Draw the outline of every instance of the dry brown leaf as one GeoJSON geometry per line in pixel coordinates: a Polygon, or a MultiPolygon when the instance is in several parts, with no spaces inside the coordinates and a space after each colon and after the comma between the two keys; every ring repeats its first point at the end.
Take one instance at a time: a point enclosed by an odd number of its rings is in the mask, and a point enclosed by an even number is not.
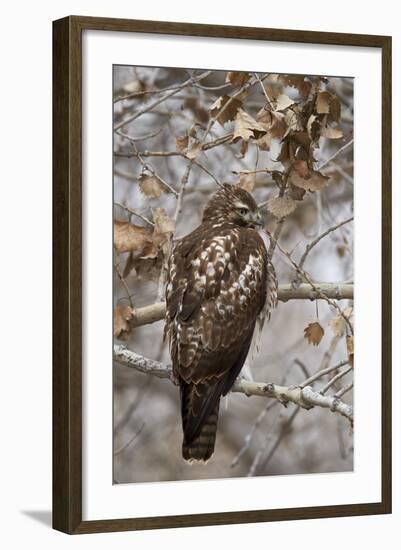
{"type": "Polygon", "coordinates": [[[248,151],[248,142],[242,141],[241,143],[240,150],[240,154],[236,156],[240,159],[243,158],[244,158],[248,151]]]}
{"type": "Polygon", "coordinates": [[[125,265],[123,273],[124,278],[128,276],[134,268],[137,277],[145,276],[149,279],[157,278],[164,258],[169,255],[171,243],[171,238],[175,230],[175,222],[167,214],[164,208],[154,208],[153,213],[154,226],[153,230],[128,223],[130,222],[114,221],[114,246],[118,252],[130,252],[125,265]]]}
{"type": "Polygon", "coordinates": [[[281,94],[277,97],[276,110],[279,111],[283,111],[287,109],[289,107],[294,104],[294,101],[290,99],[287,95],[283,94],[281,94]]]}
{"type": "Polygon", "coordinates": [[[225,123],[234,119],[242,105],[242,102],[238,100],[227,95],[223,95],[218,98],[212,105],[210,108],[211,116],[216,117],[217,115],[217,121],[223,126],[225,123]],[[230,103],[226,106],[226,105],[230,99],[230,103]],[[223,106],[224,110],[222,112],[223,106]],[[222,111],[221,114],[218,113],[222,111]]]}
{"type": "Polygon", "coordinates": [[[186,148],[187,150],[189,138],[188,135],[184,135],[186,136],[179,136],[175,138],[176,144],[176,150],[179,152],[185,152],[186,148]]]}
{"type": "Polygon", "coordinates": [[[279,75],[279,79],[284,85],[296,88],[299,92],[302,97],[305,98],[309,95],[312,86],[310,82],[306,80],[304,76],[290,75],[279,75]]]}
{"type": "Polygon", "coordinates": [[[350,322],[353,327],[353,317],[354,309],[351,305],[350,307],[348,307],[343,310],[343,314],[350,322]]]}
{"type": "Polygon", "coordinates": [[[324,330],[322,326],[321,326],[319,322],[315,322],[309,324],[304,330],[304,338],[311,344],[315,346],[319,345],[321,341],[324,334],[324,330]]]}
{"type": "Polygon", "coordinates": [[[292,198],[288,197],[275,197],[268,200],[267,205],[268,210],[276,217],[280,219],[292,213],[296,208],[297,204],[292,198]]]}
{"type": "Polygon", "coordinates": [[[310,170],[306,161],[304,160],[296,160],[298,161],[294,162],[293,169],[297,172],[299,176],[303,178],[307,178],[310,174],[310,170]]]}
{"type": "Polygon", "coordinates": [[[340,337],[344,334],[346,326],[346,321],[340,314],[329,321],[329,324],[332,331],[335,336],[340,337]]]}
{"type": "Polygon", "coordinates": [[[156,208],[152,210],[153,214],[153,219],[155,224],[154,231],[154,235],[159,235],[171,233],[174,233],[175,229],[175,224],[174,220],[169,217],[166,212],[164,208],[156,208]]]}
{"type": "Polygon", "coordinates": [[[315,140],[318,136],[318,131],[320,127],[320,124],[318,120],[316,115],[312,114],[309,118],[307,122],[307,130],[308,134],[312,140],[315,140]]]}
{"type": "Polygon", "coordinates": [[[311,139],[307,131],[302,131],[293,132],[290,139],[296,144],[302,146],[306,151],[310,149],[311,143],[311,139]]]}
{"type": "Polygon", "coordinates": [[[290,157],[290,151],[289,140],[285,140],[282,144],[279,155],[278,154],[277,160],[285,165],[286,162],[289,161],[290,157]]]}
{"type": "Polygon", "coordinates": [[[330,112],[330,108],[331,94],[326,91],[322,91],[318,93],[316,100],[316,112],[319,114],[329,114],[330,112]]]}
{"type": "Polygon", "coordinates": [[[301,122],[299,115],[298,117],[299,111],[295,105],[290,109],[286,110],[283,114],[285,123],[287,128],[283,138],[291,132],[300,132],[303,128],[301,122]]]}
{"type": "Polygon", "coordinates": [[[256,120],[267,130],[269,135],[272,138],[282,139],[286,133],[288,128],[284,114],[279,112],[273,112],[263,107],[256,115],[256,120]]]}
{"type": "Polygon", "coordinates": [[[139,228],[125,222],[116,222],[119,234],[119,238],[124,237],[123,242],[124,248],[116,249],[120,252],[125,252],[131,250],[126,262],[123,273],[124,278],[128,277],[130,273],[134,270],[137,278],[144,277],[148,279],[157,279],[163,262],[163,258],[169,255],[169,250],[171,243],[171,237],[175,230],[175,222],[167,214],[163,208],[154,208],[153,213],[154,227],[153,231],[143,228],[139,228]],[[139,236],[137,234],[143,234],[143,241],[135,240],[131,238],[139,236]],[[133,249],[128,249],[129,245],[133,249]]]}
{"type": "Polygon", "coordinates": [[[343,310],[343,315],[338,315],[331,319],[329,323],[334,335],[339,337],[343,336],[346,330],[347,325],[346,318],[347,318],[352,326],[353,322],[352,323],[353,307],[348,307],[343,310]]]}
{"type": "Polygon", "coordinates": [[[165,193],[165,188],[163,184],[159,178],[155,176],[151,175],[142,174],[139,179],[139,186],[142,193],[148,198],[158,198],[164,191],[165,193]]]}
{"type": "Polygon", "coordinates": [[[252,192],[254,188],[256,180],[256,172],[241,171],[239,175],[239,182],[238,186],[245,190],[249,192],[252,192]]]}
{"type": "Polygon", "coordinates": [[[202,144],[198,142],[194,142],[188,149],[186,153],[187,158],[191,159],[192,160],[196,158],[200,153],[202,150],[202,144]]]}
{"type": "MultiPolygon", "coordinates": [[[[255,143],[261,151],[269,151],[271,146],[272,136],[268,133],[265,134],[265,135],[260,138],[255,140],[255,143]]],[[[242,143],[248,143],[243,141],[242,143]]]]}
{"type": "Polygon", "coordinates": [[[321,91],[317,95],[315,107],[317,114],[328,115],[328,120],[338,122],[340,118],[341,114],[341,104],[339,99],[337,95],[331,93],[326,91],[321,91]]]}
{"type": "Polygon", "coordinates": [[[234,71],[236,72],[227,72],[226,79],[226,83],[230,83],[234,86],[242,86],[249,80],[250,76],[250,74],[246,72],[238,72],[234,71]]]}
{"type": "Polygon", "coordinates": [[[322,127],[321,130],[321,136],[326,138],[329,139],[339,139],[343,137],[343,133],[341,129],[339,128],[322,127]]]}
{"type": "Polygon", "coordinates": [[[130,322],[134,315],[134,311],[131,306],[127,305],[125,306],[117,305],[114,311],[114,336],[119,339],[123,339],[127,337],[131,329],[130,322]]]}
{"type": "Polygon", "coordinates": [[[324,188],[327,184],[329,177],[325,176],[317,171],[310,171],[309,175],[305,178],[300,175],[296,170],[293,170],[290,175],[290,182],[297,187],[299,187],[305,190],[314,191],[318,191],[324,188]]]}
{"type": "Polygon", "coordinates": [[[346,337],[346,341],[348,358],[350,366],[354,367],[354,337],[350,335],[346,337]]]}
{"type": "Polygon", "coordinates": [[[340,100],[338,96],[332,93],[331,97],[330,108],[330,112],[328,117],[330,121],[337,122],[340,120],[341,114],[341,104],[340,100]]]}
{"type": "Polygon", "coordinates": [[[303,200],[303,198],[306,192],[304,189],[297,187],[290,183],[289,186],[288,196],[294,200],[299,201],[303,200]]]}
{"type": "Polygon", "coordinates": [[[156,250],[153,243],[153,237],[152,233],[149,229],[126,222],[116,220],[114,223],[114,245],[118,253],[128,252],[132,252],[135,257],[148,257],[156,254],[156,250]]]}
{"type": "Polygon", "coordinates": [[[257,139],[266,134],[267,130],[251,116],[243,110],[239,109],[235,119],[235,124],[232,142],[236,142],[240,139],[247,141],[251,138],[257,139]]]}
{"type": "Polygon", "coordinates": [[[277,170],[275,170],[271,172],[271,177],[278,187],[281,187],[283,184],[283,173],[277,170]]]}

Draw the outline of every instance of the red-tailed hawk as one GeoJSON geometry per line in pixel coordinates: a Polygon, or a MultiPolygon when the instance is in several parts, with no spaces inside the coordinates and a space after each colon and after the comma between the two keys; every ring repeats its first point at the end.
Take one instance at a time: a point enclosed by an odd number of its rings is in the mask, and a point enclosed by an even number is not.
{"type": "Polygon", "coordinates": [[[244,189],[226,184],[212,196],[205,208],[201,225],[176,243],[169,261],[166,294],[166,319],[165,332],[168,338],[173,367],[173,374],[181,389],[181,408],[184,437],[182,451],[184,459],[207,461],[214,452],[220,397],[228,393],[240,372],[248,354],[257,319],[263,320],[275,304],[277,297],[277,287],[274,269],[268,258],[264,241],[256,228],[261,225],[261,217],[254,198],[244,189]]]}

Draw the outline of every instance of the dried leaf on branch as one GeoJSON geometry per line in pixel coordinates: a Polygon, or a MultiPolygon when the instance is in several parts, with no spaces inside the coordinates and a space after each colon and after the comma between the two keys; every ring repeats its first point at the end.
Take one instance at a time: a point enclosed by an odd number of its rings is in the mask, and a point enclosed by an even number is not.
{"type": "Polygon", "coordinates": [[[244,85],[249,79],[250,78],[250,74],[246,72],[228,72],[226,76],[226,83],[230,83],[234,86],[238,86],[240,87],[244,85]]]}
{"type": "Polygon", "coordinates": [[[353,307],[347,307],[342,313],[342,315],[338,315],[331,319],[329,323],[334,335],[340,337],[345,334],[347,328],[347,324],[346,319],[348,319],[353,327],[353,307]]]}
{"type": "Polygon", "coordinates": [[[128,222],[114,221],[114,245],[118,253],[130,252],[124,269],[123,276],[127,277],[134,268],[137,276],[146,274],[152,277],[156,276],[162,263],[163,255],[167,254],[168,250],[167,246],[175,229],[175,222],[168,216],[163,208],[157,208],[153,210],[154,226],[153,230],[132,224],[128,222]]]}
{"type": "Polygon", "coordinates": [[[234,134],[233,132],[232,142],[236,142],[240,139],[247,141],[252,138],[257,139],[267,133],[266,129],[263,125],[258,122],[250,115],[243,110],[239,109],[235,119],[234,134]]]}
{"type": "Polygon", "coordinates": [[[294,163],[290,176],[290,183],[295,186],[305,190],[314,191],[318,191],[326,187],[329,177],[321,173],[321,172],[309,169],[306,161],[299,160],[294,163]]]}
{"type": "Polygon", "coordinates": [[[306,76],[298,75],[280,75],[277,79],[281,82],[286,86],[292,87],[297,89],[301,97],[306,98],[309,94],[311,90],[312,86],[311,82],[304,77],[306,76]]]}
{"type": "Polygon", "coordinates": [[[276,217],[280,219],[287,216],[293,212],[297,208],[297,203],[291,198],[287,196],[281,197],[275,197],[268,200],[267,205],[268,210],[276,217]]]}
{"type": "Polygon", "coordinates": [[[135,257],[154,257],[157,252],[157,245],[155,245],[153,237],[153,231],[147,228],[139,226],[126,222],[116,220],[114,223],[114,246],[119,253],[129,252],[133,253],[135,257]]]}
{"type": "Polygon", "coordinates": [[[253,191],[256,181],[256,174],[254,171],[248,172],[250,171],[241,171],[239,175],[239,187],[240,187],[251,193],[253,191]]]}
{"type": "Polygon", "coordinates": [[[347,350],[348,358],[350,366],[354,367],[354,337],[351,335],[346,337],[347,350]]]}
{"type": "Polygon", "coordinates": [[[176,150],[179,152],[184,152],[186,151],[188,147],[189,139],[188,135],[183,135],[185,136],[179,136],[175,138],[176,144],[176,150]]]}
{"type": "Polygon", "coordinates": [[[267,132],[266,136],[268,136],[270,140],[273,138],[282,139],[286,133],[288,128],[284,114],[278,112],[272,111],[267,108],[263,108],[256,114],[256,119],[267,132]]]}
{"type": "Polygon", "coordinates": [[[308,343],[318,347],[322,339],[324,334],[324,330],[322,326],[321,326],[319,322],[313,322],[308,325],[304,330],[304,337],[308,342],[308,343]]]}
{"type": "Polygon", "coordinates": [[[324,114],[328,115],[328,122],[338,122],[340,118],[341,114],[341,104],[339,99],[337,95],[331,93],[326,91],[322,91],[318,93],[316,101],[316,112],[319,114],[324,114]]]}
{"type": "Polygon", "coordinates": [[[238,112],[242,105],[242,102],[235,98],[233,98],[227,95],[222,95],[211,105],[210,110],[212,117],[217,117],[217,121],[218,121],[222,127],[226,122],[234,120],[238,112]]]}
{"type": "Polygon", "coordinates": [[[186,157],[192,160],[194,159],[201,153],[202,149],[202,144],[198,142],[194,141],[190,146],[186,152],[186,157]]]}
{"type": "Polygon", "coordinates": [[[158,198],[166,191],[165,187],[162,182],[157,176],[151,175],[142,174],[139,179],[139,186],[142,193],[148,198],[158,198]]]}
{"type": "Polygon", "coordinates": [[[128,335],[131,329],[130,322],[134,315],[134,311],[131,306],[127,305],[117,305],[114,310],[114,336],[119,339],[125,339],[128,335]]]}
{"type": "Polygon", "coordinates": [[[337,128],[323,127],[321,130],[321,136],[326,138],[329,139],[339,139],[343,137],[343,133],[341,129],[337,128]]]}
{"type": "Polygon", "coordinates": [[[284,111],[294,104],[294,101],[284,94],[280,94],[277,98],[276,103],[276,110],[279,111],[284,111]]]}

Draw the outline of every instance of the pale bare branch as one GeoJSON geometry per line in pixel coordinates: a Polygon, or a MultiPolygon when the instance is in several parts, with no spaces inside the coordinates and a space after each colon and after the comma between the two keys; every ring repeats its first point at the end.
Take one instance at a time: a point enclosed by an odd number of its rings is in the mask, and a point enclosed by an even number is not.
{"type": "MultiPolygon", "coordinates": [[[[284,302],[297,299],[312,300],[323,299],[321,294],[324,294],[324,299],[328,298],[332,298],[336,300],[353,299],[353,284],[319,283],[315,283],[313,288],[308,284],[301,284],[298,288],[293,288],[291,284],[285,284],[279,285],[278,292],[278,300],[284,302]]],[[[163,319],[165,315],[165,302],[156,302],[156,303],[136,309],[134,313],[134,318],[132,322],[132,327],[149,324],[163,319]]]]}
{"type": "MultiPolygon", "coordinates": [[[[260,396],[275,399],[284,404],[291,402],[305,409],[309,409],[316,406],[330,409],[332,412],[336,412],[347,418],[353,424],[353,410],[351,406],[342,402],[338,397],[322,395],[311,388],[311,386],[302,387],[298,386],[290,387],[278,385],[271,383],[249,381],[242,378],[238,378],[231,389],[232,393],[242,393],[248,396],[260,396]]],[[[150,374],[162,378],[173,379],[171,366],[167,366],[157,361],[146,358],[131,351],[123,345],[114,345],[114,358],[116,362],[144,373],[150,374]]]]}

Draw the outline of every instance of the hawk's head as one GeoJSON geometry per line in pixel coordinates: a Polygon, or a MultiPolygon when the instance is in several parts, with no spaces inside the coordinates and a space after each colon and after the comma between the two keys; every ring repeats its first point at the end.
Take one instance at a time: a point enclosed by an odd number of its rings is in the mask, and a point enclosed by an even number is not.
{"type": "Polygon", "coordinates": [[[203,222],[223,223],[230,222],[240,226],[254,227],[263,225],[261,214],[254,199],[250,193],[240,187],[227,184],[224,184],[211,198],[204,209],[203,218],[203,222]]]}

